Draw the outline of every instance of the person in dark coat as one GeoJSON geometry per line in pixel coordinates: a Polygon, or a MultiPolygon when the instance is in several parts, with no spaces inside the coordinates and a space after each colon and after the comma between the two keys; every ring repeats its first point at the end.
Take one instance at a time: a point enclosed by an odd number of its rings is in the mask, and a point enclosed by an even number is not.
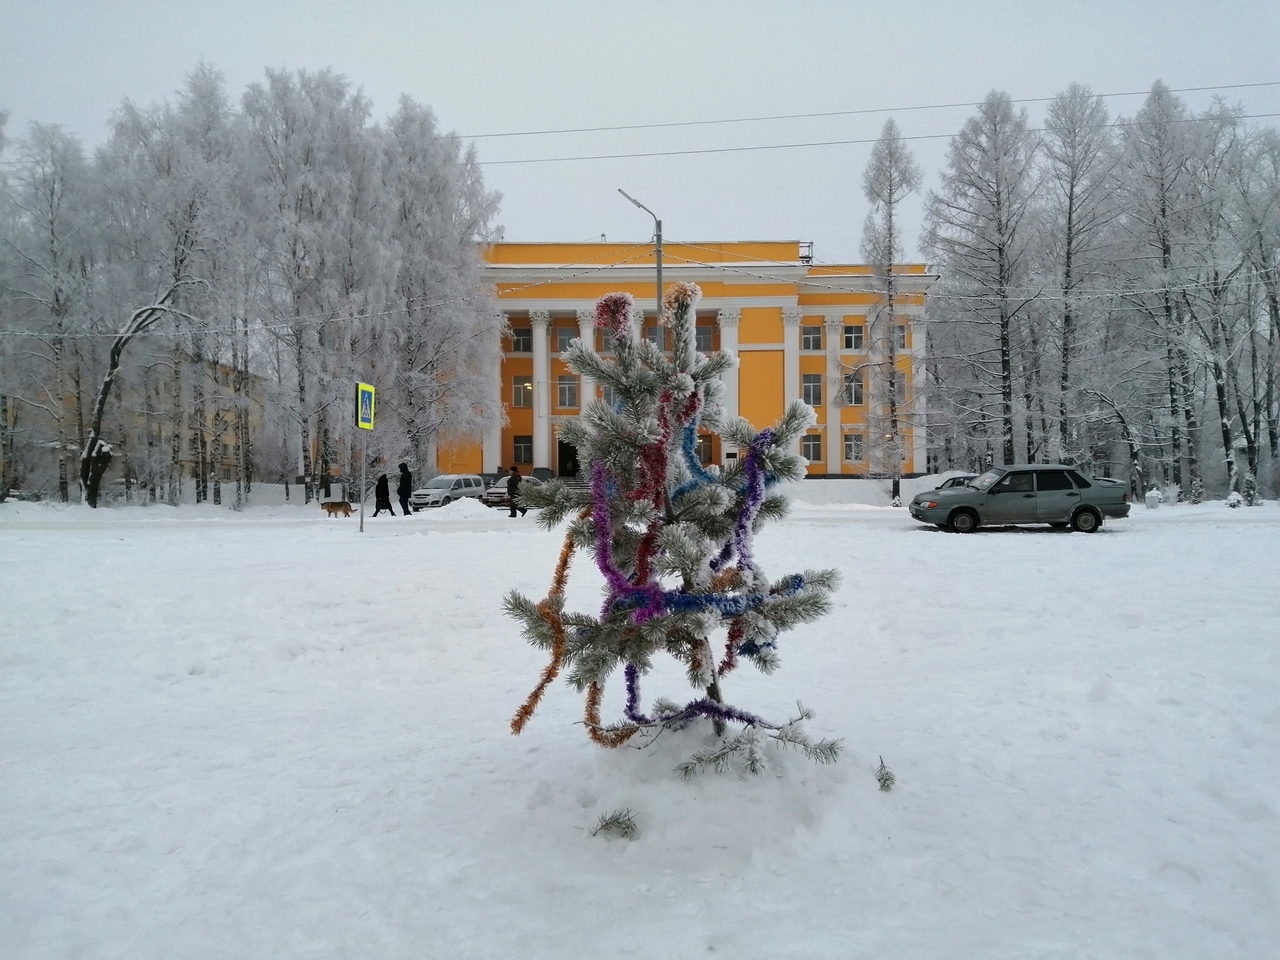
{"type": "Polygon", "coordinates": [[[389,484],[386,474],[382,474],[378,479],[375,486],[375,512],[373,516],[375,517],[384,509],[394,516],[394,511],[391,504],[389,493],[389,484]]]}
{"type": "Polygon", "coordinates": [[[507,491],[510,508],[509,517],[515,518],[517,508],[522,516],[527,514],[527,508],[517,503],[522,479],[517,466],[511,466],[507,486],[507,491]]]}
{"type": "Polygon", "coordinates": [[[403,516],[409,516],[411,512],[409,498],[412,491],[412,477],[406,463],[401,462],[399,466],[400,473],[397,488],[397,493],[402,509],[403,516]]]}

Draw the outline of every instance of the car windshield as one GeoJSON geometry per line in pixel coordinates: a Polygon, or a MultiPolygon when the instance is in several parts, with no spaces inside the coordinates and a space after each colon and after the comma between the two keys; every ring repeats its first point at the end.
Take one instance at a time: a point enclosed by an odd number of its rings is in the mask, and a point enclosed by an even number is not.
{"type": "Polygon", "coordinates": [[[438,476],[426,482],[425,489],[446,489],[451,488],[455,478],[443,476],[438,476]]]}
{"type": "Polygon", "coordinates": [[[968,485],[984,492],[988,489],[1003,476],[1007,471],[997,468],[985,472],[974,480],[970,481],[968,485]]]}

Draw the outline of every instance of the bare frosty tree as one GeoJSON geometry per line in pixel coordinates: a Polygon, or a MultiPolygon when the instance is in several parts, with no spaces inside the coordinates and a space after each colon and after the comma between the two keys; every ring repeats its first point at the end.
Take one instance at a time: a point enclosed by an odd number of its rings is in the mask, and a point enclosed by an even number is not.
{"type": "Polygon", "coordinates": [[[1059,350],[1057,435],[1051,456],[1057,461],[1078,453],[1072,413],[1080,404],[1073,375],[1082,331],[1089,355],[1095,353],[1097,329],[1079,329],[1082,322],[1097,317],[1098,300],[1078,297],[1079,287],[1096,289],[1107,281],[1109,236],[1117,214],[1115,166],[1117,159],[1107,113],[1101,99],[1083,85],[1073,84],[1049,104],[1043,141],[1045,221],[1042,230],[1050,272],[1059,281],[1047,288],[1056,292],[1059,350]]]}
{"type": "Polygon", "coordinates": [[[925,246],[945,273],[945,288],[937,292],[937,302],[947,305],[947,317],[965,322],[970,343],[954,342],[954,363],[966,369],[966,380],[976,388],[954,402],[969,406],[968,416],[978,416],[981,428],[993,420],[998,423],[1001,452],[1006,463],[1016,462],[1014,442],[1014,324],[1034,297],[1030,279],[1031,208],[1036,189],[1036,136],[1029,128],[1026,110],[1016,110],[1007,93],[992,91],[952,141],[939,192],[930,192],[927,205],[925,246]],[[998,417],[991,416],[988,405],[992,396],[998,396],[998,417]]]}
{"type": "Polygon", "coordinates": [[[89,290],[92,259],[89,196],[91,175],[79,143],[56,126],[33,124],[27,137],[17,142],[17,165],[7,184],[5,201],[9,229],[2,241],[8,267],[7,294],[16,328],[31,335],[13,360],[5,391],[10,403],[31,415],[55,452],[58,496],[65,503],[69,498],[69,460],[84,438],[83,375],[79,337],[89,326],[89,290]]]}
{"type": "Polygon", "coordinates": [[[897,367],[897,301],[894,274],[903,253],[899,209],[902,201],[920,188],[923,178],[894,120],[889,118],[872,150],[862,181],[863,191],[870,205],[863,232],[861,251],[863,259],[872,266],[880,295],[880,302],[870,316],[870,345],[877,375],[872,386],[872,408],[879,422],[873,422],[872,429],[874,462],[892,477],[892,497],[898,499],[903,458],[900,404],[908,379],[897,367]]]}
{"type": "Polygon", "coordinates": [[[1188,177],[1188,115],[1184,104],[1158,81],[1132,123],[1126,126],[1124,196],[1126,230],[1136,245],[1134,263],[1138,268],[1128,278],[1136,292],[1132,300],[1158,338],[1164,352],[1168,410],[1168,435],[1174,483],[1189,490],[1193,500],[1200,499],[1202,488],[1198,450],[1199,428],[1187,316],[1178,294],[1184,271],[1180,258],[1185,246],[1186,219],[1190,203],[1188,177]]]}
{"type": "Polygon", "coordinates": [[[456,137],[439,135],[431,111],[405,96],[384,132],[384,148],[387,191],[394,208],[393,233],[401,254],[395,282],[396,305],[403,310],[404,321],[395,327],[391,355],[394,392],[389,399],[418,463],[434,465],[436,442],[474,436],[503,414],[493,385],[498,374],[501,315],[481,284],[479,244],[486,239],[500,196],[485,191],[472,149],[464,152],[456,137]]]}
{"type": "Polygon", "coordinates": [[[373,456],[391,462],[415,454],[419,472],[431,472],[435,441],[473,435],[502,414],[494,384],[502,321],[480,279],[483,243],[491,234],[498,197],[485,191],[476,158],[453,137],[437,132],[431,112],[407,100],[384,129],[372,123],[368,101],[334,72],[270,72],[234,108],[215,69],[201,64],[172,104],[122,105],[112,121],[111,141],[89,161],[60,129],[37,126],[16,147],[13,172],[0,177],[0,270],[5,316],[0,363],[0,433],[6,490],[22,475],[42,485],[50,462],[68,497],[68,459],[79,450],[88,497],[94,504],[109,469],[118,470],[128,492],[138,481],[175,504],[183,498],[184,470],[198,499],[221,497],[221,483],[235,479],[237,507],[245,503],[254,471],[254,444],[264,442],[261,468],[274,480],[304,474],[306,499],[356,471],[350,414],[352,380],[377,382],[383,418],[373,456]]]}

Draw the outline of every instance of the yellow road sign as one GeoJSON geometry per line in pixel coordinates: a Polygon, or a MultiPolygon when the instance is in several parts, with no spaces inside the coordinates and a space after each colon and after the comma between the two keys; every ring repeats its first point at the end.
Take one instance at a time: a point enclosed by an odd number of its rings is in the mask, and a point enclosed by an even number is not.
{"type": "Polygon", "coordinates": [[[357,383],[356,397],[357,401],[356,408],[356,424],[360,429],[374,430],[374,418],[375,388],[371,385],[363,383],[357,383]]]}

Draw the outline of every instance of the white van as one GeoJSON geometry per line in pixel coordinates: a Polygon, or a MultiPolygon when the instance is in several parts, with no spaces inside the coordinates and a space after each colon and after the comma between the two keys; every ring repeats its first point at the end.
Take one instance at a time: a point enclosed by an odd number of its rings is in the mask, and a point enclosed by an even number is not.
{"type": "Polygon", "coordinates": [[[410,497],[410,504],[415,512],[425,508],[441,507],[463,497],[481,498],[485,491],[484,482],[479,475],[441,474],[428,481],[425,486],[413,492],[410,497]]]}

